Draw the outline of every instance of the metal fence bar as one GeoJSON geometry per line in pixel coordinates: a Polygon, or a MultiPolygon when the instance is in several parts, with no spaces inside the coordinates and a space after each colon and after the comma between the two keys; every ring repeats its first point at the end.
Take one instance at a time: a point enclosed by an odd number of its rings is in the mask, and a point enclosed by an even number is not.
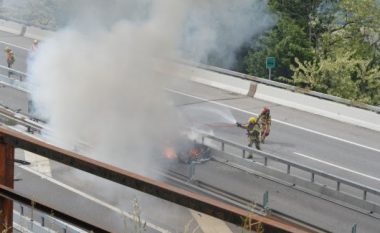
{"type": "Polygon", "coordinates": [[[0,69],[3,69],[9,72],[12,72],[13,74],[17,74],[21,77],[22,76],[24,78],[28,76],[28,74],[20,71],[18,70],[13,69],[3,65],[0,65],[0,69]]]}
{"type": "Polygon", "coordinates": [[[366,200],[367,196],[367,193],[370,193],[380,197],[380,190],[374,189],[370,187],[353,182],[327,173],[322,171],[288,161],[271,154],[248,147],[240,145],[230,141],[218,138],[212,135],[201,134],[203,135],[201,136],[218,142],[222,142],[235,148],[240,149],[249,153],[255,153],[260,155],[264,157],[264,166],[267,166],[269,160],[275,161],[287,165],[287,173],[290,172],[291,167],[293,167],[309,173],[311,174],[311,182],[315,182],[315,175],[317,175],[333,181],[337,182],[337,191],[341,191],[340,190],[341,183],[346,185],[363,191],[363,200],[366,200]]]}
{"type": "MultiPolygon", "coordinates": [[[[0,140],[14,146],[37,154],[41,156],[69,166],[92,174],[134,189],[183,206],[218,218],[241,226],[248,217],[253,222],[260,222],[266,232],[310,232],[304,228],[293,223],[257,215],[250,212],[213,199],[200,194],[193,193],[167,184],[163,182],[154,180],[92,159],[54,146],[8,128],[0,127],[0,140]]],[[[1,191],[9,194],[9,190],[0,189],[1,191]]]]}

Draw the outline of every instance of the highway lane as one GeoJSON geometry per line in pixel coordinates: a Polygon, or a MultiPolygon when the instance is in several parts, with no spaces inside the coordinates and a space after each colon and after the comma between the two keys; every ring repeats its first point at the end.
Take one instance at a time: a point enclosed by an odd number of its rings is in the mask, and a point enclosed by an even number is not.
{"type": "MultiPolygon", "coordinates": [[[[102,226],[111,232],[128,232],[133,231],[135,226],[134,222],[122,215],[121,210],[130,215],[133,211],[132,206],[132,202],[136,197],[140,201],[144,198],[154,203],[156,208],[159,202],[162,209],[168,208],[163,202],[154,197],[147,198],[145,195],[113,183],[107,181],[103,179],[93,177],[86,180],[84,176],[74,179],[71,173],[70,186],[58,181],[55,181],[43,175],[33,172],[30,169],[22,167],[15,167],[15,172],[22,180],[15,183],[15,190],[28,197],[71,215],[93,224],[102,226]],[[111,199],[112,193],[106,188],[112,188],[112,191],[120,192],[119,196],[116,192],[115,197],[123,196],[118,203],[111,199]],[[93,193],[98,194],[101,198],[104,195],[109,196],[104,202],[91,195],[93,193]],[[96,180],[96,184],[83,182],[83,180],[88,182],[96,180]],[[92,190],[85,193],[80,190],[92,190]],[[96,186],[98,189],[92,189],[96,186]],[[72,188],[77,186],[78,189],[72,188]]],[[[169,204],[172,211],[176,214],[176,221],[166,223],[170,232],[176,232],[184,227],[191,216],[186,208],[180,207],[175,208],[174,204],[169,204]]],[[[156,225],[150,226],[151,222],[150,220],[146,228],[146,232],[155,233],[160,232],[156,225]]],[[[144,218],[146,209],[144,205],[139,205],[143,213],[139,216],[144,218]]]]}
{"type": "Polygon", "coordinates": [[[199,180],[229,192],[233,193],[257,203],[262,204],[263,193],[269,190],[269,207],[297,218],[303,221],[311,223],[331,232],[350,232],[352,225],[356,222],[360,228],[360,232],[373,233],[379,232],[380,220],[336,204],[305,193],[301,191],[293,189],[265,179],[258,176],[251,175],[237,169],[225,166],[216,162],[211,161],[204,164],[196,166],[194,180],[199,180]]]}
{"type": "MultiPolygon", "coordinates": [[[[269,191],[270,208],[280,211],[306,222],[316,225],[331,232],[349,232],[354,223],[358,224],[360,231],[368,233],[377,233],[379,228],[380,219],[345,207],[341,205],[322,199],[318,196],[314,196],[261,177],[225,165],[214,161],[210,161],[203,164],[196,165],[195,169],[195,173],[192,179],[194,183],[198,180],[213,186],[240,196],[260,204],[262,203],[262,196],[265,191],[269,191]]],[[[111,182],[106,182],[102,179],[98,179],[92,178],[82,172],[75,171],[66,167],[53,162],[52,166],[54,178],[68,185],[123,209],[130,209],[131,201],[137,194],[145,218],[166,229],[172,230],[175,224],[177,231],[186,224],[191,217],[175,205],[169,203],[169,208],[163,201],[150,198],[111,182]],[[170,212],[161,213],[154,210],[170,208],[170,212]],[[112,189],[112,193],[106,191],[112,189]],[[97,190],[103,190],[101,193],[97,190]]],[[[180,164],[173,160],[169,169],[182,173],[186,173],[188,165],[180,164]]],[[[161,180],[174,184],[173,181],[162,176],[161,180]]],[[[236,233],[241,231],[229,225],[236,233]]]]}
{"type": "MultiPolygon", "coordinates": [[[[62,165],[51,161],[50,163],[54,179],[45,176],[36,174],[30,172],[31,169],[17,169],[18,177],[22,179],[22,182],[18,182],[16,189],[26,195],[38,196],[36,200],[40,200],[84,220],[107,227],[112,232],[133,232],[134,224],[130,219],[123,219],[120,210],[131,215],[133,212],[133,200],[138,199],[138,207],[141,211],[141,216],[143,220],[148,222],[146,232],[184,232],[185,227],[188,227],[188,232],[192,232],[203,233],[202,229],[197,229],[199,226],[195,220],[195,216],[201,216],[206,223],[210,221],[208,217],[192,211],[188,209],[152,196],[147,195],[132,189],[126,187],[62,165]],[[129,231],[125,231],[125,220],[127,224],[129,231]]],[[[223,233],[242,232],[237,226],[219,221],[211,220],[218,223],[217,227],[222,230],[223,224],[226,229],[217,233],[223,233]]]]}
{"type": "MultiPolygon", "coordinates": [[[[380,141],[380,133],[378,132],[342,123],[326,118],[261,101],[229,93],[216,89],[193,83],[187,83],[187,86],[177,86],[173,89],[180,91],[171,95],[177,100],[176,105],[185,104],[180,108],[185,108],[196,105],[206,108],[220,108],[222,112],[226,106],[230,106],[230,110],[237,120],[245,123],[250,115],[247,111],[255,113],[259,112],[263,106],[270,106],[274,120],[271,133],[266,142],[262,147],[263,150],[280,156],[286,159],[345,178],[380,189],[380,177],[377,170],[380,166],[380,147],[378,142],[380,141]],[[210,100],[216,100],[217,103],[201,102],[199,98],[210,100]],[[189,93],[191,90],[197,93],[189,93]],[[192,96],[186,96],[183,94],[189,94],[192,96]],[[329,127],[336,124],[336,127],[329,127]],[[335,133],[336,128],[340,129],[335,133]],[[300,117],[291,117],[295,115],[300,117]],[[302,128],[310,129],[309,131],[302,128]]],[[[241,144],[246,144],[246,140],[245,132],[240,129],[232,127],[214,127],[213,130],[215,135],[222,137],[241,144]]]]}
{"type": "MultiPolygon", "coordinates": [[[[31,39],[5,32],[1,31],[0,32],[0,42],[1,40],[0,47],[1,51],[0,56],[0,65],[7,66],[4,50],[6,46],[7,47],[11,48],[14,52],[16,60],[12,68],[16,70],[18,70],[24,72],[27,70],[27,62],[29,54],[29,51],[28,51],[31,47],[33,40],[31,39]]],[[[6,74],[5,72],[1,71],[1,74],[6,74]]]]}

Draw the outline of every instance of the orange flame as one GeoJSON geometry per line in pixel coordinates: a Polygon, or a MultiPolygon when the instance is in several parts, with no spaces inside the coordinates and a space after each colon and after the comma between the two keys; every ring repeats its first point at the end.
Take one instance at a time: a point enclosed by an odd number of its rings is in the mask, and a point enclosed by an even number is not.
{"type": "Polygon", "coordinates": [[[168,147],[166,148],[165,148],[164,152],[164,156],[167,158],[172,159],[177,157],[175,151],[172,147],[168,147]]]}
{"type": "Polygon", "coordinates": [[[196,157],[200,155],[201,152],[202,151],[198,148],[195,147],[191,149],[190,153],[192,157],[196,157]]]}

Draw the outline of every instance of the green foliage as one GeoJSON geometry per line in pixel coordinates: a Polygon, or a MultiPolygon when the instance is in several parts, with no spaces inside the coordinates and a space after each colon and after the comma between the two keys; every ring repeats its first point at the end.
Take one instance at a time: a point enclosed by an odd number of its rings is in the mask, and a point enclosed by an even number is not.
{"type": "Polygon", "coordinates": [[[316,56],[311,62],[300,59],[297,59],[297,66],[291,66],[292,71],[294,71],[293,80],[295,84],[318,91],[365,103],[377,105],[380,104],[380,65],[379,56],[380,52],[379,47],[380,7],[378,3],[374,0],[340,0],[335,7],[336,11],[333,19],[327,27],[329,29],[319,37],[319,45],[316,49],[316,56]]]}
{"type": "Polygon", "coordinates": [[[368,60],[352,58],[353,52],[348,52],[336,58],[331,58],[331,57],[317,61],[307,62],[301,63],[297,58],[296,60],[297,66],[293,66],[291,67],[294,72],[294,82],[295,84],[304,88],[315,90],[344,98],[358,101],[370,104],[378,104],[380,100],[380,68],[378,67],[372,68],[368,60]]]}
{"type": "Polygon", "coordinates": [[[250,74],[262,77],[267,77],[268,72],[265,67],[265,57],[274,56],[277,61],[277,67],[271,72],[278,81],[287,82],[309,89],[338,96],[349,99],[375,105],[380,105],[380,4],[377,0],[268,0],[268,7],[280,17],[276,26],[258,38],[254,38],[254,45],[244,58],[245,70],[250,74]]]}
{"type": "Polygon", "coordinates": [[[266,57],[271,56],[276,57],[276,67],[273,71],[273,76],[276,77],[282,76],[290,78],[292,74],[289,66],[294,63],[294,58],[298,57],[304,60],[310,60],[313,56],[313,52],[309,41],[306,34],[304,32],[292,19],[284,17],[280,19],[276,27],[275,27],[269,32],[258,40],[255,47],[249,52],[244,61],[248,73],[254,75],[262,77],[267,76],[268,71],[266,70],[265,63],[266,57]]]}

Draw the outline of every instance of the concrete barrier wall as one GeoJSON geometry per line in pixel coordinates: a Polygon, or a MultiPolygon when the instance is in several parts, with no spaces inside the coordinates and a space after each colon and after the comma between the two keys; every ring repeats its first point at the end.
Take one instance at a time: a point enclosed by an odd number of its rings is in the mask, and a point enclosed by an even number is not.
{"type": "MultiPolygon", "coordinates": [[[[371,111],[358,108],[311,96],[306,95],[302,93],[298,93],[288,90],[263,84],[257,83],[256,93],[255,93],[254,98],[278,104],[299,110],[308,112],[344,122],[378,131],[380,131],[380,115],[371,111]]],[[[251,86],[252,82],[250,81],[227,75],[215,72],[192,67],[180,64],[177,71],[178,75],[196,82],[240,94],[247,95],[251,86]]]]}
{"type": "Polygon", "coordinates": [[[19,35],[21,34],[23,26],[24,25],[13,22],[0,19],[0,31],[3,31],[19,35]]]}
{"type": "Polygon", "coordinates": [[[300,93],[296,93],[291,91],[262,84],[258,84],[255,98],[275,103],[319,115],[333,119],[378,131],[380,131],[380,115],[374,112],[326,100],[300,93]]]}
{"type": "Polygon", "coordinates": [[[197,68],[190,78],[193,81],[207,85],[226,90],[232,92],[244,95],[247,95],[250,87],[251,82],[246,80],[240,79],[235,79],[237,78],[232,79],[230,76],[217,73],[211,71],[203,70],[197,70],[197,68]]]}
{"type": "Polygon", "coordinates": [[[27,28],[24,35],[25,37],[35,39],[42,40],[49,36],[53,35],[53,32],[51,31],[45,30],[35,27],[27,27],[27,28]]]}

